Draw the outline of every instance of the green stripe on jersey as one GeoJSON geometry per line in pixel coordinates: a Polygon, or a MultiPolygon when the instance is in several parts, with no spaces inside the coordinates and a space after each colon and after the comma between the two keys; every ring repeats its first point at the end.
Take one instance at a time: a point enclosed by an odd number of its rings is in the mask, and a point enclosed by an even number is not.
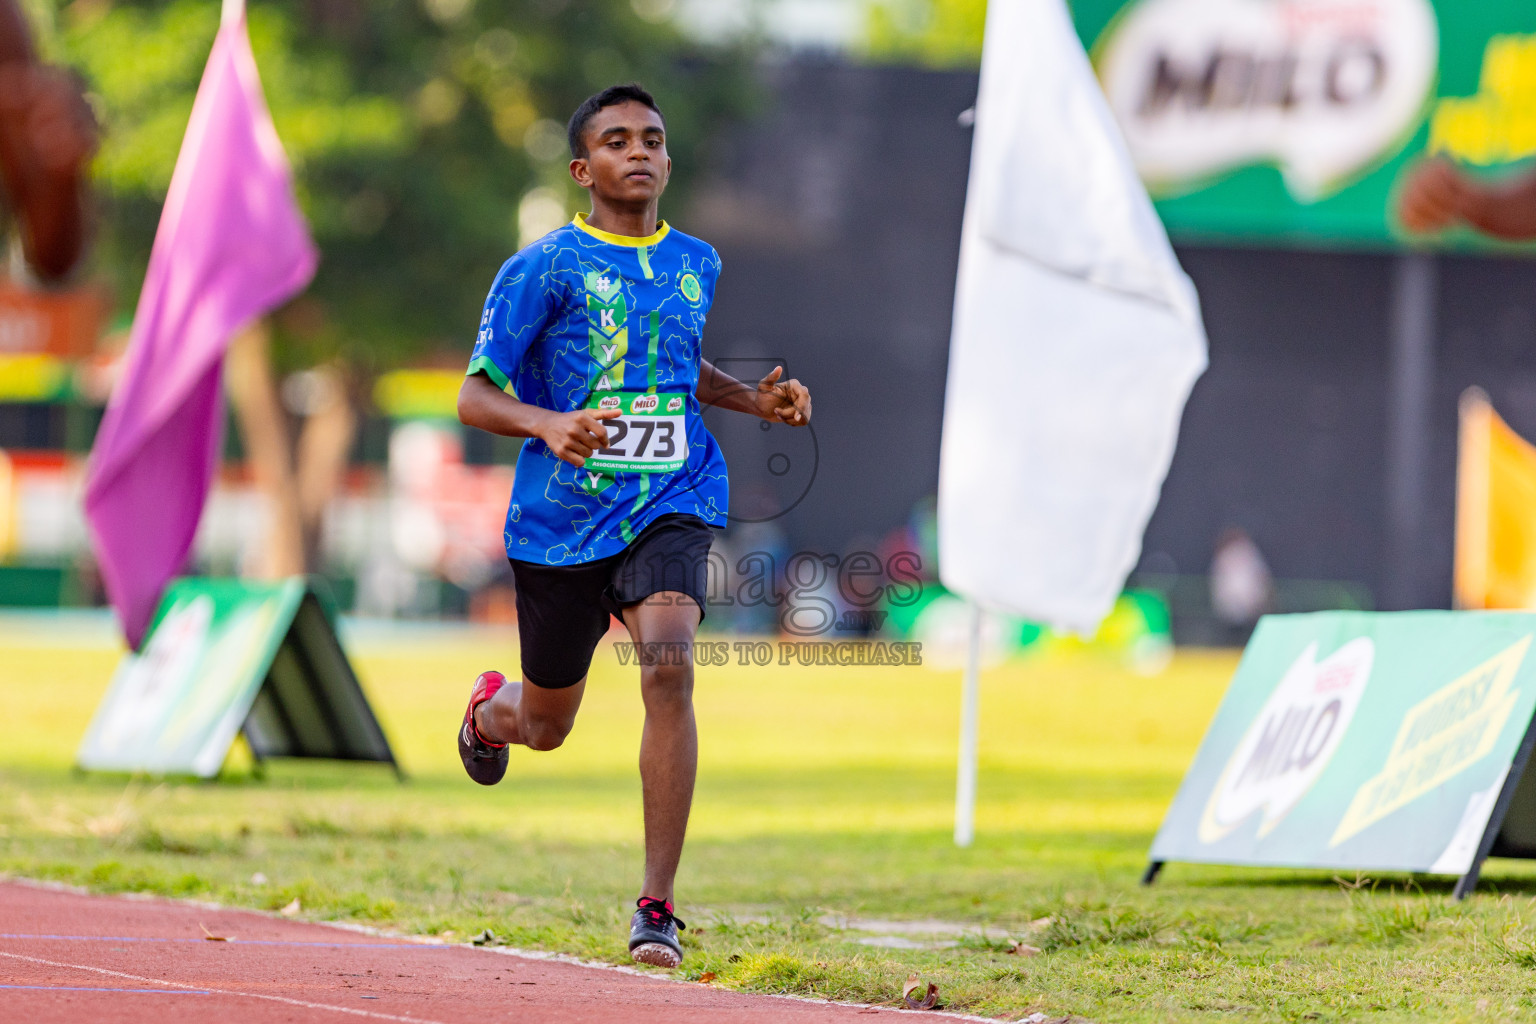
{"type": "Polygon", "coordinates": [[[633,543],[634,537],[631,522],[632,517],[644,507],[649,495],[651,474],[640,474],[639,487],[639,492],[630,512],[620,523],[620,533],[626,544],[633,543]]]}
{"type": "MultiPolygon", "coordinates": [[[[478,372],[483,372],[505,392],[509,383],[509,377],[487,356],[481,356],[472,360],[466,372],[466,376],[471,376],[478,372]]],[[[654,352],[654,338],[651,345],[654,352]]]]}
{"type": "Polygon", "coordinates": [[[652,311],[649,315],[649,333],[647,341],[647,392],[654,394],[657,387],[659,350],[660,346],[659,325],[660,321],[658,311],[652,311]]]}

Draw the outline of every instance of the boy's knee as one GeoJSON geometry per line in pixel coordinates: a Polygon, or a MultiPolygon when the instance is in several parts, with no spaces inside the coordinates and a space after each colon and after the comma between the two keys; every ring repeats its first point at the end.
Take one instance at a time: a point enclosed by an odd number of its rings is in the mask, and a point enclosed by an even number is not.
{"type": "Polygon", "coordinates": [[[641,681],[643,698],[648,702],[656,701],[685,702],[690,700],[693,686],[693,672],[691,664],[662,664],[650,665],[643,668],[641,681]]]}
{"type": "Polygon", "coordinates": [[[523,736],[526,746],[533,750],[546,751],[558,748],[570,732],[571,724],[548,719],[536,719],[523,723],[523,736]]]}

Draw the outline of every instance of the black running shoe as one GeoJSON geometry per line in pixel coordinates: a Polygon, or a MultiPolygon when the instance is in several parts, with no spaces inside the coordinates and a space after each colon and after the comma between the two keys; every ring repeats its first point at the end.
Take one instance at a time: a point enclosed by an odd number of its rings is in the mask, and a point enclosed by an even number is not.
{"type": "Polygon", "coordinates": [[[632,919],[629,948],[632,959],[637,962],[660,967],[675,968],[681,963],[683,956],[677,932],[687,926],[674,916],[672,902],[643,897],[637,901],[637,909],[632,919]]]}
{"type": "Polygon", "coordinates": [[[489,671],[481,674],[475,681],[458,737],[458,747],[465,770],[474,781],[483,785],[495,785],[504,776],[508,762],[508,744],[489,743],[480,735],[474,721],[475,707],[491,699],[506,681],[501,672],[489,671]]]}

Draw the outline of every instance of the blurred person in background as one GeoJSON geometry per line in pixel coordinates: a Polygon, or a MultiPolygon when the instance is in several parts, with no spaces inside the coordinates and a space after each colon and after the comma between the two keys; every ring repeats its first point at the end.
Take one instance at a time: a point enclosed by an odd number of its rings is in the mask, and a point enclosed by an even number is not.
{"type": "Polygon", "coordinates": [[[1230,527],[1221,534],[1216,544],[1210,571],[1210,591],[1212,611],[1225,630],[1235,638],[1246,639],[1261,616],[1270,610],[1273,602],[1273,580],[1270,570],[1257,545],[1245,531],[1236,527],[1230,527]]]}
{"type": "Polygon", "coordinates": [[[780,629],[780,613],[783,597],[783,569],[792,552],[786,534],[777,521],[777,512],[781,507],[770,488],[760,482],[748,486],[733,501],[737,511],[719,549],[726,565],[726,585],[720,590],[732,600],[725,613],[734,632],[759,635],[777,634],[780,629]]]}
{"type": "Polygon", "coordinates": [[[15,222],[25,274],[13,271],[11,276],[29,276],[46,283],[62,281],[79,262],[89,237],[87,169],[97,143],[97,126],[78,79],[71,72],[39,62],[25,19],[15,0],[0,0],[0,183],[6,206],[15,222]]]}
{"type": "Polygon", "coordinates": [[[625,624],[639,654],[645,721],[640,753],[645,839],[645,873],[628,941],[637,962],[673,968],[683,960],[672,893],[693,795],[697,764],[692,645],[705,610],[707,560],[713,533],[725,520],[728,501],[725,459],[699,416],[701,404],[714,405],[797,427],[810,422],[811,395],[797,380],[781,381],[782,366],[755,384],[744,384],[715,369],[701,354],[702,332],[721,267],[715,249],[659,220],[658,204],[671,172],[664,119],[653,98],[636,84],[611,87],[583,102],[569,121],[570,174],[590,195],[592,209],[523,249],[502,267],[487,299],[458,407],[462,422],[498,435],[527,438],[519,455],[503,540],[515,574],[521,679],[486,671],[475,681],[459,732],[460,756],[471,779],[489,786],[504,777],[510,743],[545,751],[559,746],[575,723],[593,653],[614,615],[625,624]]]}

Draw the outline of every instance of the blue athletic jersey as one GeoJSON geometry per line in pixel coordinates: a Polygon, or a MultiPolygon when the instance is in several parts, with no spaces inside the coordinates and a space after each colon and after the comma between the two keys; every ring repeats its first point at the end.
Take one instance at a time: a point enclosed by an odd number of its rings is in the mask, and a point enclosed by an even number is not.
{"type": "MultiPolygon", "coordinates": [[[[654,518],[667,513],[693,514],[711,525],[724,526],[728,505],[728,478],[723,454],[702,421],[695,390],[699,377],[702,333],[720,269],[719,256],[710,245],[663,224],[645,239],[615,235],[592,228],[579,216],[518,253],[502,266],[486,301],[468,373],[482,372],[526,403],[563,413],[601,403],[633,405],[656,415],[672,410],[672,424],[660,424],[652,450],[677,454],[678,468],[651,472],[580,469],[558,458],[541,439],[526,439],[519,456],[504,535],[507,554],[512,559],[550,565],[576,564],[620,553],[654,518]],[[679,414],[687,442],[685,462],[676,429],[679,414]]],[[[637,420],[629,443],[651,440],[650,420],[637,420]]]]}

